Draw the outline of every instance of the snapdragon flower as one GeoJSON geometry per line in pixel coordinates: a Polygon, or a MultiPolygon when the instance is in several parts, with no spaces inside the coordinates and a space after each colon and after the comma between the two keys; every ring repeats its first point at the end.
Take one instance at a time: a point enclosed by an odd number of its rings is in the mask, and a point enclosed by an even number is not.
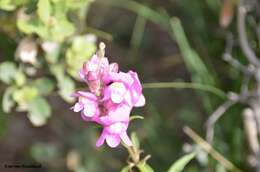
{"type": "Polygon", "coordinates": [[[121,140],[127,145],[131,147],[132,143],[127,134],[127,130],[130,122],[130,114],[133,107],[140,107],[145,105],[145,99],[142,93],[142,87],[137,73],[132,71],[126,73],[119,71],[118,63],[109,63],[108,59],[104,55],[104,48],[100,47],[100,51],[96,54],[88,61],[84,63],[82,68],[79,73],[82,80],[88,85],[90,92],[78,91],[74,95],[78,100],[72,108],[76,112],[80,112],[83,119],[87,121],[94,122],[103,127],[102,133],[96,143],[97,147],[102,146],[106,140],[107,145],[113,148],[118,146],[121,140]]]}

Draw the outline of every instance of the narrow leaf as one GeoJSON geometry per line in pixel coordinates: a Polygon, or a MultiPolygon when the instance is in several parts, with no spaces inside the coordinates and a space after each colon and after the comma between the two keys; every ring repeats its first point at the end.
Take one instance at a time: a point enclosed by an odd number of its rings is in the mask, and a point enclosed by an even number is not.
{"type": "Polygon", "coordinates": [[[137,164],[137,166],[140,171],[141,172],[154,172],[154,171],[151,166],[147,164],[142,162],[142,163],[137,164]]]}
{"type": "Polygon", "coordinates": [[[174,163],[167,172],[181,172],[188,163],[194,158],[196,154],[193,152],[192,153],[185,155],[179,159],[175,162],[174,163]]]}

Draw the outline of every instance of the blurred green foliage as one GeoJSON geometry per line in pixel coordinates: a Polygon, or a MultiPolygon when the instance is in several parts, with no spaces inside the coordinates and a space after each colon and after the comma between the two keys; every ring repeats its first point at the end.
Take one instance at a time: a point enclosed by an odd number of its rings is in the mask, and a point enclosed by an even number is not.
{"type": "Polygon", "coordinates": [[[1,17],[11,18],[16,14],[16,19],[12,24],[18,27],[11,28],[20,32],[13,33],[15,37],[20,37],[21,41],[18,43],[18,47],[15,53],[16,58],[12,61],[5,61],[0,64],[0,77],[1,81],[8,85],[9,89],[5,90],[3,102],[4,112],[10,112],[11,108],[17,103],[16,110],[21,111],[27,111],[30,121],[36,126],[44,125],[51,114],[51,108],[45,98],[54,92],[58,92],[63,99],[68,102],[74,101],[71,95],[75,89],[75,80],[78,80],[78,71],[81,66],[96,50],[96,40],[95,35],[82,33],[78,25],[79,21],[84,23],[85,16],[85,12],[89,5],[90,1],[81,0],[77,1],[45,0],[33,1],[29,0],[23,1],[1,1],[0,8],[9,12],[7,13],[1,11],[1,17]],[[52,76],[57,80],[55,81],[52,76]]]}
{"type": "MultiPolygon", "coordinates": [[[[224,42],[226,38],[227,30],[234,31],[236,26],[235,20],[231,23],[228,29],[219,28],[219,15],[223,1],[219,0],[194,1],[188,0],[165,1],[149,0],[74,0],[0,0],[0,78],[1,82],[0,89],[2,95],[0,115],[0,136],[4,136],[13,125],[9,114],[17,111],[25,112],[27,117],[34,126],[45,126],[34,130],[39,137],[26,144],[31,145],[29,155],[35,160],[44,164],[48,171],[65,171],[71,150],[78,156],[77,167],[73,170],[79,172],[88,171],[92,172],[128,170],[126,164],[127,156],[123,150],[95,149],[94,141],[97,137],[97,130],[94,125],[87,126],[71,113],[68,106],[60,98],[69,104],[73,102],[71,95],[79,85],[78,71],[81,66],[96,50],[97,39],[108,41],[108,55],[112,61],[118,61],[123,68],[137,70],[143,82],[187,81],[226,91],[237,91],[242,82],[240,74],[236,69],[232,69],[220,59],[225,48],[224,42]]],[[[137,131],[138,138],[134,133],[132,136],[135,146],[152,155],[147,164],[139,164],[138,168],[144,171],[167,171],[173,162],[183,155],[184,143],[188,141],[181,130],[184,125],[188,125],[196,129],[201,135],[205,134],[204,124],[209,115],[222,100],[214,94],[170,89],[164,90],[155,89],[151,90],[144,89],[147,102],[146,108],[137,111],[132,114],[144,114],[145,120],[137,120],[131,124],[130,129],[137,131]]],[[[242,106],[237,106],[230,109],[227,114],[216,124],[215,139],[212,145],[226,157],[244,171],[250,171],[244,155],[249,153],[245,143],[240,115],[242,106]]],[[[187,165],[184,171],[191,172],[208,172],[212,171],[221,172],[226,171],[222,166],[195,145],[190,145],[192,151],[196,150],[196,160],[187,165]]],[[[194,154],[189,154],[182,159],[173,167],[180,169],[193,158],[194,154]]],[[[239,50],[235,50],[235,54],[242,63],[246,61],[239,50]]],[[[34,137],[24,136],[29,140],[34,137]]]]}

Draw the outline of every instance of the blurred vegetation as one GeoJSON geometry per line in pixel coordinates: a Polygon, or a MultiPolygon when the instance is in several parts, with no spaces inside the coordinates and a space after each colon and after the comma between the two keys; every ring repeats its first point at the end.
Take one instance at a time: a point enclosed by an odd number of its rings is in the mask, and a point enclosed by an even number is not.
{"type": "MultiPolygon", "coordinates": [[[[74,91],[85,86],[79,82],[78,71],[84,61],[88,60],[97,49],[96,45],[99,41],[103,41],[107,44],[106,55],[111,61],[118,62],[123,70],[133,69],[138,72],[143,83],[172,82],[167,86],[151,86],[155,89],[149,88],[149,84],[143,86],[147,103],[144,108],[135,110],[133,114],[142,115],[144,120],[134,120],[130,126],[130,131],[136,131],[142,149],[152,156],[148,161],[154,170],[158,172],[181,168],[174,166],[169,169],[173,162],[186,153],[190,153],[178,162],[180,164],[188,162],[195,154],[189,152],[197,151],[196,159],[189,164],[184,171],[191,172],[223,172],[227,171],[220,163],[210,156],[196,144],[191,144],[190,140],[183,132],[182,128],[186,125],[191,127],[203,137],[205,136],[205,123],[207,119],[217,106],[226,99],[225,92],[230,91],[238,91],[242,82],[242,77],[238,70],[230,67],[221,57],[224,52],[227,35],[231,32],[236,33],[236,22],[233,18],[237,1],[229,4],[229,13],[223,16],[221,11],[225,1],[217,0],[194,1],[188,0],[108,0],[104,1],[98,0],[0,0],[0,78],[1,82],[0,89],[2,96],[0,114],[0,153],[0,162],[38,162],[43,164],[41,171],[70,171],[85,172],[120,171],[126,164],[128,154],[121,146],[117,150],[104,147],[99,149],[95,148],[95,141],[99,132],[95,125],[88,125],[80,119],[80,115],[71,112],[69,108],[74,100],[71,95],[74,91]]],[[[243,171],[252,171],[247,162],[248,149],[244,135],[241,115],[242,105],[235,105],[216,123],[214,140],[212,146],[226,158],[243,171]]],[[[238,47],[234,52],[239,61],[245,65],[246,61],[238,47]]],[[[255,14],[251,14],[252,22],[259,22],[255,14]]],[[[259,50],[259,42],[254,42],[255,48],[259,50]]]]}

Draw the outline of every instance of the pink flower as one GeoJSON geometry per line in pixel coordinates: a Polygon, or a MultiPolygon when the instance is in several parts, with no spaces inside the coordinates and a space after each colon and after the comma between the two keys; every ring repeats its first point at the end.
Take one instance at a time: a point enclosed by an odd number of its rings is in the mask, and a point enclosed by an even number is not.
{"type": "Polygon", "coordinates": [[[103,100],[105,101],[109,100],[115,104],[126,103],[131,107],[133,106],[138,107],[144,106],[145,102],[145,99],[142,93],[142,87],[138,77],[137,73],[132,71],[130,71],[127,73],[122,72],[116,73],[110,73],[109,75],[105,76],[104,81],[108,86],[104,88],[103,96],[104,94],[103,100]]]}
{"type": "Polygon", "coordinates": [[[130,120],[130,114],[133,107],[137,107],[144,106],[145,102],[145,99],[142,93],[142,86],[136,72],[130,71],[127,73],[123,72],[119,72],[119,68],[117,63],[109,63],[107,58],[95,55],[87,62],[85,62],[79,73],[82,80],[86,82],[90,88],[90,92],[78,91],[73,95],[79,99],[72,108],[76,112],[80,112],[83,119],[87,121],[94,122],[102,126],[103,130],[99,138],[96,143],[97,147],[102,146],[106,140],[107,145],[113,148],[118,146],[122,140],[127,145],[131,147],[132,143],[127,134],[127,130],[130,120]]]}
{"type": "Polygon", "coordinates": [[[96,143],[96,146],[99,147],[104,144],[105,139],[108,146],[109,146],[113,148],[118,146],[120,144],[121,138],[126,145],[131,146],[132,144],[132,143],[128,136],[126,131],[129,123],[117,122],[106,126],[104,126],[101,136],[99,138],[96,143]]]}
{"type": "Polygon", "coordinates": [[[98,99],[93,93],[87,92],[79,91],[75,93],[74,96],[78,98],[78,102],[76,102],[74,106],[71,108],[75,111],[73,112],[77,112],[81,111],[82,117],[85,120],[90,120],[95,118],[99,116],[100,112],[98,106],[98,99]]]}
{"type": "Polygon", "coordinates": [[[99,92],[102,86],[102,77],[110,72],[118,72],[118,65],[117,63],[113,63],[109,65],[108,59],[105,57],[100,58],[96,55],[93,55],[91,59],[83,64],[83,66],[79,73],[81,79],[87,83],[90,89],[90,91],[96,94],[99,94],[99,92]]]}

